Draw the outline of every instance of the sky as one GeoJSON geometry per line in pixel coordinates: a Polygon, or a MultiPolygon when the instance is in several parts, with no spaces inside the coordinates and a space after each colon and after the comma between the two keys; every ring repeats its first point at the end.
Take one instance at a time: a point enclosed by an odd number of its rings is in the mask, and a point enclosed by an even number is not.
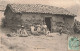
{"type": "Polygon", "coordinates": [[[7,1],[11,3],[15,3],[26,4],[24,3],[29,4],[43,4],[56,6],[61,7],[65,7],[63,8],[69,7],[76,4],[80,4],[80,0],[0,0],[3,1],[7,1]]]}

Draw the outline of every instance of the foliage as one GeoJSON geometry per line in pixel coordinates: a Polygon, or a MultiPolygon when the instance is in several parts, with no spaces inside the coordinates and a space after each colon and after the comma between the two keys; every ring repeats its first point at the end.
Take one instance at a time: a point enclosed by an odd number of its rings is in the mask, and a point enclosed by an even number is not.
{"type": "Polygon", "coordinates": [[[80,33],[80,22],[76,20],[74,22],[74,32],[76,33],[80,33]]]}
{"type": "Polygon", "coordinates": [[[13,18],[10,19],[8,18],[4,18],[2,19],[2,23],[1,27],[6,28],[15,29],[19,27],[18,25],[22,25],[22,20],[19,18],[15,18],[17,17],[13,18]]]}

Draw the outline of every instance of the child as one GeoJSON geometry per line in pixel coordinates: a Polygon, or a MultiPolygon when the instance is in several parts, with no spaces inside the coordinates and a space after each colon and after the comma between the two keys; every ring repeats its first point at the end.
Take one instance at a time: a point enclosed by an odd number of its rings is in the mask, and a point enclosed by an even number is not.
{"type": "Polygon", "coordinates": [[[62,27],[59,27],[59,33],[61,36],[62,32],[62,27]]]}

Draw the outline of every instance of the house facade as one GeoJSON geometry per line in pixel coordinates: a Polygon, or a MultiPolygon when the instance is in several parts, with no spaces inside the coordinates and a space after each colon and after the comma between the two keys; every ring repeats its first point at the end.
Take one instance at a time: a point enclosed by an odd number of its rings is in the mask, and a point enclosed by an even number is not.
{"type": "Polygon", "coordinates": [[[5,27],[14,28],[18,28],[18,25],[24,25],[26,29],[30,29],[30,25],[34,24],[35,26],[38,22],[38,24],[45,24],[45,22],[48,28],[51,32],[55,32],[58,31],[58,27],[62,26],[61,25],[65,28],[62,29],[66,30],[64,29],[69,29],[69,30],[73,28],[74,24],[74,17],[77,16],[73,14],[66,10],[66,9],[53,6],[44,5],[38,4],[8,4],[5,11],[4,16],[5,14],[5,20],[6,18],[5,23],[6,21],[5,27]]]}

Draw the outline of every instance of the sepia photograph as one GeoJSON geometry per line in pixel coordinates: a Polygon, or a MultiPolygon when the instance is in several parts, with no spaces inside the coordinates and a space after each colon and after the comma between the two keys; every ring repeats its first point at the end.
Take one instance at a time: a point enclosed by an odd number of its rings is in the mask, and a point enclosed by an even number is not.
{"type": "Polygon", "coordinates": [[[80,0],[0,0],[0,51],[80,51],[80,0]]]}

